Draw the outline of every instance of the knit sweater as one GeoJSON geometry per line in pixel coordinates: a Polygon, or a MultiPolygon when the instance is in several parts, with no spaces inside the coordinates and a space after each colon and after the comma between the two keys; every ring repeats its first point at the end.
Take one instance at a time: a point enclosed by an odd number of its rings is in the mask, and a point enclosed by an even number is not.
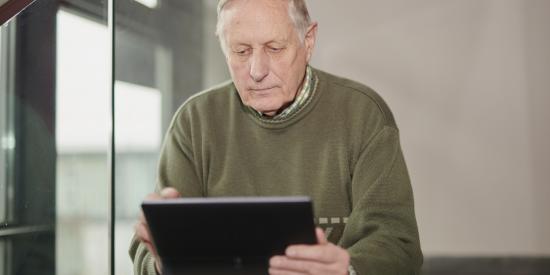
{"type": "MultiPolygon", "coordinates": [[[[327,232],[328,240],[348,250],[351,257],[351,264],[359,275],[419,274],[422,258],[414,209],[413,194],[399,139],[399,132],[391,112],[379,95],[364,85],[314,69],[318,81],[313,93],[301,108],[283,120],[273,120],[259,117],[243,104],[233,83],[229,82],[191,97],[177,111],[166,135],[159,163],[157,189],[173,186],[185,197],[250,196],[308,196],[313,199],[315,222],[327,232]]],[[[144,245],[134,239],[130,251],[136,274],[155,274],[153,260],[144,245]]]]}

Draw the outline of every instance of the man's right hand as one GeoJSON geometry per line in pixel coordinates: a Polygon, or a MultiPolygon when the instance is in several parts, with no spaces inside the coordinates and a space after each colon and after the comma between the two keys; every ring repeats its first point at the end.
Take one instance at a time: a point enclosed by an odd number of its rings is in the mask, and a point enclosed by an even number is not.
{"type": "MultiPolygon", "coordinates": [[[[135,233],[137,238],[144,244],[145,244],[150,253],[152,254],[155,260],[155,266],[159,274],[163,273],[162,272],[162,266],[155,247],[154,247],[148,226],[143,211],[140,211],[140,216],[138,221],[135,226],[135,233]]],[[[160,194],[156,193],[152,193],[146,196],[145,199],[146,201],[159,200],[172,199],[181,197],[178,191],[173,188],[169,187],[161,190],[160,194]]]]}

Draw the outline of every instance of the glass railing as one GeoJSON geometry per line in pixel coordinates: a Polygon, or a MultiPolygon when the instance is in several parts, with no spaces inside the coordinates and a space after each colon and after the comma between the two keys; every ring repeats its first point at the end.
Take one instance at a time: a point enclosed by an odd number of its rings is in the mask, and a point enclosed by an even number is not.
{"type": "Polygon", "coordinates": [[[110,75],[112,62],[109,57],[110,37],[107,27],[107,3],[100,0],[79,1],[37,1],[2,26],[0,30],[0,142],[0,275],[56,274],[61,275],[109,274],[111,259],[109,251],[111,236],[109,232],[111,175],[110,163],[111,101],[110,75]]]}
{"type": "MultiPolygon", "coordinates": [[[[162,139],[174,112],[190,95],[229,77],[214,33],[216,0],[201,1],[191,0],[60,0],[56,1],[37,1],[18,14],[12,13],[0,29],[0,275],[45,275],[132,274],[132,264],[127,253],[142,199],[154,189],[158,154],[162,139]]],[[[2,18],[8,18],[5,7],[24,2],[0,0],[2,18]]]]}

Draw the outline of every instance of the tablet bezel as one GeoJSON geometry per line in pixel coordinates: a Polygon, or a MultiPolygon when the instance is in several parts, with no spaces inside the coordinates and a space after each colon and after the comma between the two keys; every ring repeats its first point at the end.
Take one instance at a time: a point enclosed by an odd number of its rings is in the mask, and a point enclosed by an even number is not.
{"type": "Polygon", "coordinates": [[[307,197],[217,197],[213,198],[183,198],[163,200],[146,201],[142,202],[142,208],[152,236],[154,244],[165,266],[215,263],[220,264],[244,264],[268,261],[270,256],[283,254],[288,245],[297,244],[316,244],[312,201],[307,197]],[[182,230],[191,234],[182,234],[182,230]]]}

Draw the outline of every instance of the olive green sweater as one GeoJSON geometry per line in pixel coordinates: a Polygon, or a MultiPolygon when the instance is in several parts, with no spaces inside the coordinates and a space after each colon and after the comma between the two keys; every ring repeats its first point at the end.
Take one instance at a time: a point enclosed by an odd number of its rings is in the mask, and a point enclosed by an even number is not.
{"type": "MultiPolygon", "coordinates": [[[[300,110],[282,120],[261,119],[242,103],[233,84],[227,83],[194,96],[185,102],[177,112],[166,135],[159,165],[158,188],[173,186],[185,197],[242,196],[272,196],[303,195],[312,197],[316,223],[326,231],[329,240],[347,249],[351,256],[351,264],[359,275],[419,274],[422,258],[414,210],[413,195],[407,170],[400,146],[399,133],[390,110],[379,96],[366,86],[319,71],[313,70],[318,79],[314,92],[300,110]]],[[[130,251],[136,274],[154,274],[153,260],[144,246],[134,240],[130,251]]]]}

